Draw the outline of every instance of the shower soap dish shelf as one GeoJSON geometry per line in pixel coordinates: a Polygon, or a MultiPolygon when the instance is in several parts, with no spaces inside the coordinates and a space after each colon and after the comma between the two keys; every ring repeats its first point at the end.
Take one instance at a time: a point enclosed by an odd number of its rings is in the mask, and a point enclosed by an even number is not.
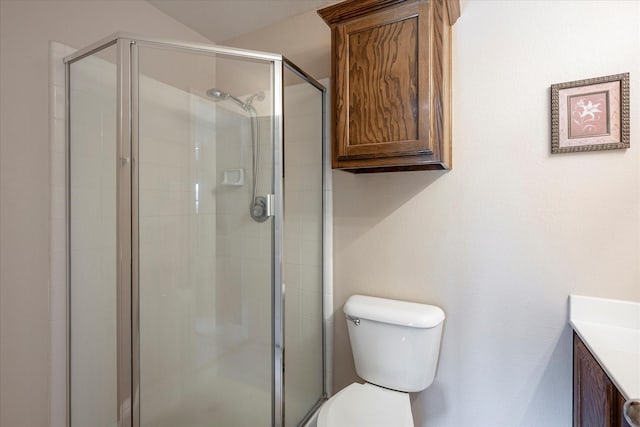
{"type": "Polygon", "coordinates": [[[243,186],[245,183],[245,175],[243,167],[238,169],[233,169],[223,171],[223,180],[222,184],[228,186],[243,186]]]}

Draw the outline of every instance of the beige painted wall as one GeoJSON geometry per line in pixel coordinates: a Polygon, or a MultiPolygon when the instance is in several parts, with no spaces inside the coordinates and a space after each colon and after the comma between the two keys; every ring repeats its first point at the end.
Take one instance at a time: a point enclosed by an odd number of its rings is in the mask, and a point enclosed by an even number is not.
{"type": "Polygon", "coordinates": [[[470,421],[476,427],[565,427],[571,425],[571,332],[567,324],[567,295],[572,293],[640,301],[640,154],[638,134],[639,102],[632,102],[632,148],[626,150],[550,156],[549,86],[554,83],[631,71],[632,94],[640,94],[640,32],[640,2],[542,2],[468,1],[463,6],[462,16],[456,25],[453,46],[453,170],[445,173],[416,172],[379,175],[356,175],[334,172],[335,308],[334,382],[337,389],[356,379],[341,308],[348,295],[359,293],[431,303],[441,306],[447,313],[439,371],[434,385],[412,399],[416,426],[460,426],[470,421]]]}
{"type": "Polygon", "coordinates": [[[0,385],[0,424],[4,427],[36,427],[49,425],[49,380],[50,356],[49,301],[49,212],[50,184],[48,128],[49,84],[48,68],[49,40],[55,40],[71,46],[82,47],[119,30],[152,36],[206,42],[204,38],[143,1],[23,1],[1,0],[0,5],[0,91],[2,95],[0,102],[0,385]]]}
{"type": "MultiPolygon", "coordinates": [[[[447,314],[439,371],[435,383],[423,393],[412,396],[416,426],[443,427],[471,424],[480,427],[565,427],[571,424],[571,332],[567,325],[567,296],[572,293],[640,301],[640,164],[637,129],[640,102],[632,102],[632,148],[627,150],[550,156],[549,86],[554,83],[631,71],[632,94],[640,93],[637,73],[640,68],[640,3],[636,2],[464,1],[462,16],[456,25],[453,44],[454,142],[452,171],[357,175],[334,170],[334,302],[335,306],[334,383],[336,391],[356,379],[341,306],[350,295],[360,293],[441,305],[447,314]]],[[[329,31],[315,30],[316,17],[311,12],[295,19],[309,24],[310,31],[299,31],[293,20],[226,42],[247,48],[283,52],[306,69],[307,64],[328,64],[329,31]],[[296,58],[294,53],[308,45],[310,58],[296,58]]],[[[328,68],[317,68],[316,76],[328,75],[328,68]]]]}
{"type": "Polygon", "coordinates": [[[285,56],[317,80],[330,76],[330,30],[314,10],[289,18],[281,22],[233,39],[225,40],[218,43],[222,45],[281,54],[285,56]]]}

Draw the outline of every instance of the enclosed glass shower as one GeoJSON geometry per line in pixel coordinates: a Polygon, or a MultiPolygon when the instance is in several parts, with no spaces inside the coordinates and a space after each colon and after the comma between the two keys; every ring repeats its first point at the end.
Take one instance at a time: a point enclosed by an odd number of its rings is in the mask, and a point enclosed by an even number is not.
{"type": "Polygon", "coordinates": [[[68,411],[68,424],[73,427],[140,426],[166,427],[213,426],[300,426],[325,397],[323,342],[323,203],[324,87],[280,55],[116,34],[66,58],[67,107],[68,411]]]}

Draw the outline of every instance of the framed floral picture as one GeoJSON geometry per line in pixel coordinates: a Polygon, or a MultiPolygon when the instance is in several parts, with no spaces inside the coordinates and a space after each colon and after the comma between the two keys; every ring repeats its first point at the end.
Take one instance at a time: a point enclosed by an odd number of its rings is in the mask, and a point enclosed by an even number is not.
{"type": "Polygon", "coordinates": [[[621,74],[556,84],[551,85],[551,153],[557,153],[578,152],[628,148],[630,144],[629,113],[629,73],[621,74]]]}

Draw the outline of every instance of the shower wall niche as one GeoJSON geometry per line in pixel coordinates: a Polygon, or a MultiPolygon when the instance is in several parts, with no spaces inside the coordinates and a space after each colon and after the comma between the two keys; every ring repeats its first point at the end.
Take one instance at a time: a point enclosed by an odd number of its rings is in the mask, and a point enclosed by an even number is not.
{"type": "Polygon", "coordinates": [[[323,268],[323,170],[325,89],[282,56],[206,45],[197,45],[117,34],[66,58],[68,142],[67,148],[68,312],[68,426],[297,426],[306,420],[326,396],[324,374],[323,268]]]}

